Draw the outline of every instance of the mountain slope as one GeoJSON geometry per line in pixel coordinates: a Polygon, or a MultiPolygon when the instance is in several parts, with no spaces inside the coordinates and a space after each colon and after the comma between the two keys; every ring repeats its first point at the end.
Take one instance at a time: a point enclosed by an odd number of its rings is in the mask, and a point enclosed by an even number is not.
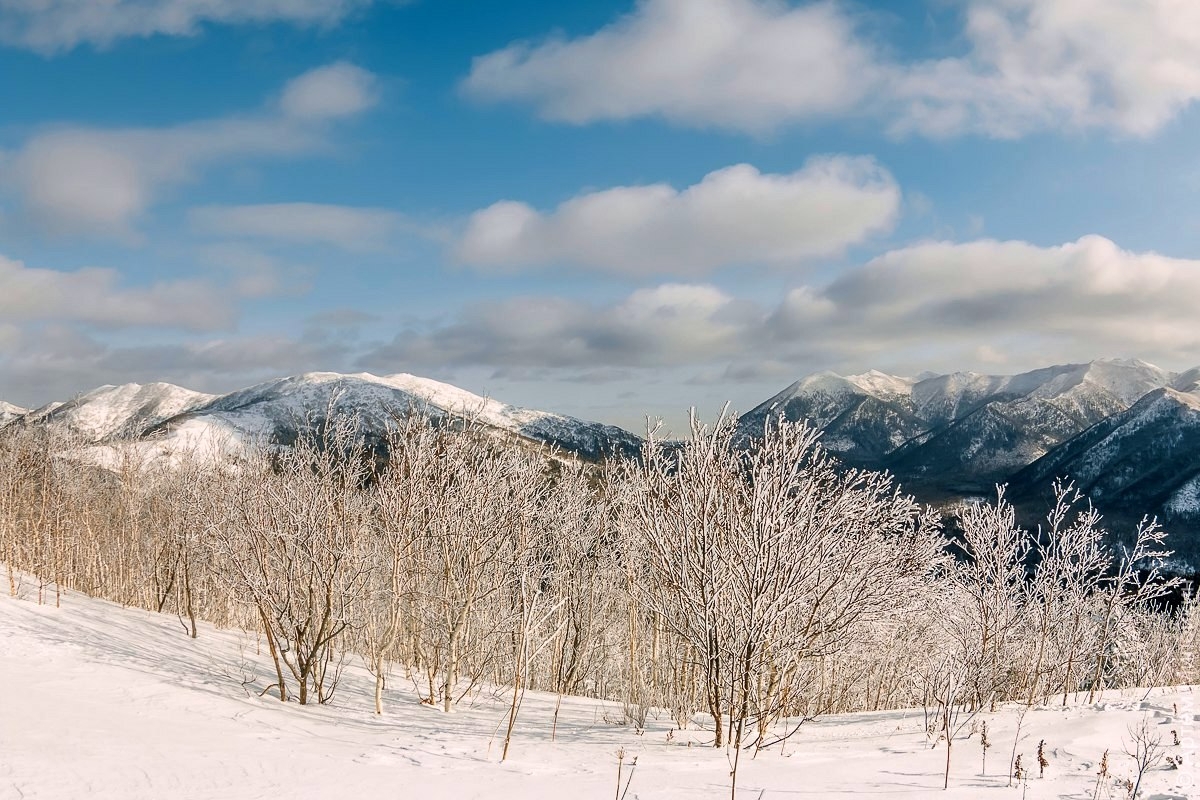
{"type": "Polygon", "coordinates": [[[899,475],[921,481],[958,484],[965,490],[986,488],[1045,455],[1050,450],[1103,419],[1128,408],[1147,393],[1170,385],[1177,376],[1141,361],[1096,361],[1085,364],[1052,367],[1012,376],[980,376],[965,374],[935,378],[913,387],[917,412],[933,426],[925,436],[907,443],[887,460],[886,465],[899,475]]]}
{"type": "Polygon", "coordinates": [[[27,413],[27,410],[6,402],[0,400],[0,428],[27,413]]]}
{"type": "Polygon", "coordinates": [[[964,372],[907,379],[875,372],[845,377],[826,372],[802,379],[747,414],[742,421],[745,436],[761,430],[767,418],[807,419],[822,430],[825,445],[853,466],[886,467],[907,482],[959,491],[976,491],[1003,480],[1077,434],[1113,414],[1126,410],[1148,392],[1171,386],[1184,387],[1200,381],[1200,369],[1177,375],[1141,361],[1101,360],[1088,363],[1053,366],[1014,375],[986,375],[964,372]]]}
{"type": "Polygon", "coordinates": [[[52,404],[30,412],[22,418],[26,424],[52,426],[90,442],[100,441],[120,437],[137,437],[161,422],[212,400],[216,396],[193,391],[165,383],[151,383],[146,385],[130,384],[118,386],[103,386],[65,402],[52,404]]]}
{"type": "Polygon", "coordinates": [[[768,420],[781,418],[791,421],[806,420],[822,430],[824,446],[855,465],[877,465],[889,453],[905,441],[925,430],[926,425],[915,413],[911,397],[914,381],[873,371],[862,375],[842,376],[829,372],[819,373],[798,381],[742,416],[739,425],[742,436],[747,439],[761,435],[768,420]]]}
{"type": "Polygon", "coordinates": [[[1054,478],[1069,478],[1094,500],[1099,508],[1129,509],[1158,515],[1167,520],[1200,521],[1200,395],[1163,388],[1149,393],[1127,410],[1107,418],[1030,465],[1012,478],[1013,497],[1035,497],[1054,478]]]}
{"type": "Polygon", "coordinates": [[[89,444],[105,445],[119,439],[144,439],[155,443],[156,455],[199,449],[221,452],[253,439],[285,444],[294,441],[305,428],[323,422],[330,413],[356,416],[369,436],[381,438],[397,417],[413,411],[437,418],[451,416],[476,416],[484,424],[504,434],[595,460],[614,453],[629,454],[640,448],[640,437],[616,427],[537,410],[515,407],[467,392],[451,385],[406,374],[380,377],[368,374],[311,373],[270,381],[220,396],[200,393],[167,384],[104,386],[61,404],[52,404],[19,417],[26,424],[54,427],[89,444]]]}

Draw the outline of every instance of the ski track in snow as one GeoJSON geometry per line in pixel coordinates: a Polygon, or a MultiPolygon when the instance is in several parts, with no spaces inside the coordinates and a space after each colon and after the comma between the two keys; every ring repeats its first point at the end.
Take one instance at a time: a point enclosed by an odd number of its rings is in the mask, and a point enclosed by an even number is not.
{"type": "MultiPolygon", "coordinates": [[[[674,732],[668,718],[652,719],[643,735],[611,721],[621,718],[620,705],[578,698],[564,699],[556,742],[549,741],[555,697],[531,693],[524,703],[508,762],[499,763],[502,733],[496,733],[506,712],[503,692],[482,695],[451,716],[418,704],[403,673],[392,676],[383,718],[371,713],[371,679],[362,669],[350,667],[332,706],[303,706],[257,695],[272,673],[253,636],[202,626],[199,640],[188,639],[176,617],[129,609],[68,593],[61,608],[36,604],[36,589],[26,585],[18,598],[0,598],[0,799],[37,798],[337,798],[350,797],[493,798],[613,798],[619,747],[626,749],[625,776],[637,756],[628,799],[729,798],[727,755],[703,746],[704,731],[674,732]],[[248,697],[239,679],[257,674],[248,697]]],[[[1146,716],[1167,743],[1172,729],[1194,743],[1200,736],[1200,692],[1184,689],[1110,693],[1097,705],[1035,708],[1027,715],[1018,748],[1035,770],[1037,742],[1044,737],[1051,764],[1044,780],[1032,777],[1025,792],[1005,786],[1016,717],[1015,706],[987,716],[992,743],[986,776],[980,774],[978,737],[956,742],[950,792],[941,791],[945,749],[927,745],[919,709],[827,717],[807,724],[779,751],[741,760],[738,797],[783,800],[787,798],[1091,798],[1099,756],[1108,748],[1112,775],[1131,776],[1131,760],[1121,752],[1128,725],[1146,716]]],[[[1154,769],[1143,783],[1144,800],[1182,800],[1196,795],[1196,753],[1186,753],[1183,770],[1154,769]]]]}

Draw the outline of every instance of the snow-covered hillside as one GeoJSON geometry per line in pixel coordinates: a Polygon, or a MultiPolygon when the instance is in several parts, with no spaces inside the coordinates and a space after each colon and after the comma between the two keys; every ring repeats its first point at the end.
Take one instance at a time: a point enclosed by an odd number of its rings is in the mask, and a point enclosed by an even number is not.
{"type": "MultiPolygon", "coordinates": [[[[403,673],[392,676],[384,717],[371,714],[370,679],[353,664],[331,706],[301,706],[258,694],[270,681],[269,660],[253,637],[202,626],[198,640],[189,639],[175,617],[127,609],[68,593],[61,608],[35,604],[36,588],[26,585],[20,599],[0,595],[0,685],[6,687],[0,712],[0,797],[4,800],[81,798],[129,800],[172,798],[318,798],[410,796],[424,798],[603,798],[617,796],[618,755],[627,800],[729,798],[728,753],[703,746],[709,735],[699,730],[677,731],[666,714],[651,718],[643,732],[622,724],[620,705],[566,697],[554,727],[555,697],[532,694],[524,702],[509,759],[501,764],[499,724],[505,713],[505,698],[484,691],[458,713],[448,715],[418,704],[403,673]]],[[[1017,735],[1018,706],[984,715],[991,744],[984,771],[978,734],[955,743],[948,791],[942,791],[945,750],[926,741],[920,709],[825,717],[807,723],[783,746],[740,760],[738,797],[753,800],[804,798],[944,798],[948,800],[1092,798],[1100,780],[1099,798],[1125,798],[1115,781],[1134,777],[1133,760],[1124,753],[1132,727],[1145,720],[1171,756],[1183,756],[1182,769],[1160,763],[1146,774],[1140,797],[1150,800],[1183,800],[1197,795],[1196,753],[1184,749],[1200,729],[1200,693],[1188,688],[1110,693],[1094,705],[1036,707],[1026,715],[1017,735]],[[1013,789],[1006,785],[1013,740],[1031,776],[1013,789]],[[1035,754],[1043,739],[1048,763],[1041,778],[1035,754]],[[1109,778],[1097,779],[1098,765],[1107,750],[1109,778]]]]}
{"type": "Polygon", "coordinates": [[[27,413],[27,410],[6,402],[0,400],[0,428],[17,418],[27,413]]]}
{"type": "Polygon", "coordinates": [[[216,396],[193,391],[167,383],[151,383],[101,387],[65,402],[53,404],[31,412],[24,418],[27,423],[57,426],[91,443],[116,437],[137,437],[155,425],[213,400],[216,396]]]}
{"type": "Polygon", "coordinates": [[[1125,410],[1153,390],[1194,384],[1200,371],[1175,374],[1138,360],[1099,360],[1088,363],[1054,366],[1015,375],[986,375],[964,372],[910,379],[875,372],[845,377],[825,372],[801,380],[745,415],[748,432],[760,428],[766,416],[780,414],[790,419],[808,418],[825,432],[825,445],[852,463],[886,467],[903,478],[920,483],[978,489],[1004,479],[1097,422],[1125,410]]]}
{"type": "Polygon", "coordinates": [[[1056,477],[1070,477],[1103,508],[1108,507],[1135,509],[1171,520],[1200,521],[1200,505],[1197,501],[1197,487],[1200,483],[1200,395],[1163,388],[1147,394],[1127,410],[1107,418],[1039,460],[1013,478],[1015,496],[1033,495],[1056,477]]]}
{"type": "MultiPolygon", "coordinates": [[[[94,445],[107,446],[114,438],[142,439],[148,455],[159,458],[183,451],[224,451],[250,439],[292,442],[300,430],[325,418],[329,412],[357,415],[368,432],[382,436],[397,416],[413,410],[436,417],[447,415],[471,415],[498,431],[589,458],[636,451],[641,439],[619,428],[542,411],[515,407],[436,381],[406,374],[381,377],[368,374],[309,373],[266,382],[224,395],[208,395],[168,384],[105,386],[71,400],[26,413],[21,419],[31,425],[57,426],[94,445]]],[[[103,461],[103,449],[90,451],[103,461]]]]}

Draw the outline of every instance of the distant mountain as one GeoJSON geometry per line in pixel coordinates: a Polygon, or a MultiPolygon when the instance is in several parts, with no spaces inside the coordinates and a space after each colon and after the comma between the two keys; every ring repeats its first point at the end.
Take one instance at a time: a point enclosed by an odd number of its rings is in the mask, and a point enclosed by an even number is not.
{"type": "Polygon", "coordinates": [[[1145,395],[1130,408],[1101,421],[1013,476],[1011,483],[1014,498],[1035,497],[1056,477],[1067,476],[1101,508],[1125,509],[1136,514],[1154,514],[1167,521],[1200,522],[1200,394],[1180,392],[1170,388],[1159,388],[1145,395]]]}
{"type": "Polygon", "coordinates": [[[873,371],[860,375],[842,376],[829,372],[818,373],[798,381],[741,417],[738,425],[744,438],[760,436],[768,419],[781,418],[791,421],[807,420],[822,430],[824,446],[849,462],[863,466],[881,466],[887,456],[907,441],[927,430],[928,424],[917,414],[912,396],[915,381],[873,371]]]}
{"type": "Polygon", "coordinates": [[[1,401],[0,402],[0,428],[8,423],[28,413],[26,409],[1,401]]]}
{"type": "Polygon", "coordinates": [[[988,495],[996,483],[1010,483],[1009,497],[1043,514],[1049,487],[1054,478],[1072,478],[1103,513],[1126,520],[1150,513],[1176,524],[1176,546],[1200,554],[1200,367],[1175,374],[1141,361],[1101,360],[1088,363],[1056,366],[1010,376],[961,373],[903,378],[875,372],[845,377],[826,372],[803,378],[741,418],[741,435],[752,438],[769,418],[806,419],[823,431],[822,443],[851,466],[887,469],[920,498],[939,503],[970,495],[988,495]]]}
{"type": "Polygon", "coordinates": [[[123,437],[137,438],[155,425],[212,400],[217,396],[196,392],[166,383],[152,383],[147,385],[131,384],[116,386],[106,385],[65,402],[57,402],[26,413],[22,417],[23,422],[57,427],[87,442],[95,442],[123,437]]]}
{"type": "Polygon", "coordinates": [[[626,454],[637,451],[641,438],[620,428],[556,414],[511,406],[440,382],[404,374],[382,377],[366,374],[309,373],[263,383],[224,395],[209,395],[166,384],[105,386],[61,404],[55,404],[14,417],[23,424],[57,426],[90,444],[107,444],[121,438],[155,442],[159,453],[217,446],[224,448],[244,441],[259,440],[286,444],[294,441],[304,428],[323,422],[331,410],[336,414],[356,415],[369,435],[382,437],[397,416],[414,410],[435,417],[472,415],[499,433],[593,460],[615,453],[626,454]]]}
{"type": "Polygon", "coordinates": [[[1009,376],[963,372],[910,379],[875,372],[845,377],[825,372],[803,379],[745,415],[742,424],[747,436],[761,429],[765,418],[807,419],[824,431],[824,445],[854,465],[886,468],[910,482],[972,492],[1002,480],[1103,419],[1129,408],[1146,393],[1200,377],[1200,371],[1176,375],[1140,361],[1096,361],[1088,363],[1057,366],[1009,376]]]}
{"type": "Polygon", "coordinates": [[[1005,478],[1096,423],[1131,406],[1144,394],[1170,385],[1175,375],[1139,361],[1097,361],[1086,364],[1058,366],[1012,376],[985,376],[961,373],[933,378],[914,386],[914,399],[919,414],[931,424],[927,433],[906,443],[888,458],[885,465],[896,473],[916,481],[971,488],[986,487],[1005,478]]]}

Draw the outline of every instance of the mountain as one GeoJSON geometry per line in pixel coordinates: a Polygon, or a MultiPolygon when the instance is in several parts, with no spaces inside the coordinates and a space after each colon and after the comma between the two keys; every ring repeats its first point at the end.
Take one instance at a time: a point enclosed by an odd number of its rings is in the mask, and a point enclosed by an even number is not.
{"type": "Polygon", "coordinates": [[[164,383],[152,383],[147,385],[131,384],[116,386],[106,385],[62,403],[56,403],[28,412],[21,417],[25,424],[54,426],[87,442],[94,442],[119,438],[137,438],[155,425],[214,399],[214,395],[205,394],[164,383]]]}
{"type": "Polygon", "coordinates": [[[929,422],[930,430],[893,452],[884,464],[895,473],[919,482],[931,482],[968,489],[990,486],[1037,459],[1064,442],[1111,415],[1125,410],[1148,392],[1169,386],[1175,375],[1140,361],[1095,361],[1090,363],[1052,367],[1012,376],[985,376],[963,373],[932,378],[914,386],[914,402],[921,417],[929,422]]]}
{"type": "Polygon", "coordinates": [[[0,401],[0,427],[4,426],[10,422],[28,413],[27,410],[6,402],[0,401]]]}
{"type": "Polygon", "coordinates": [[[1054,366],[1015,375],[984,375],[968,372],[905,378],[874,372],[844,377],[826,371],[799,381],[742,417],[743,432],[748,436],[761,429],[766,418],[808,419],[822,430],[825,446],[855,466],[886,468],[910,483],[963,492],[977,491],[1002,480],[1098,422],[1127,409],[1150,391],[1200,381],[1200,369],[1177,375],[1141,361],[1103,360],[1082,364],[1054,366]]]}
{"type": "Polygon", "coordinates": [[[1015,474],[1011,481],[1013,498],[1036,498],[1056,477],[1068,477],[1102,509],[1121,509],[1140,514],[1154,514],[1167,521],[1200,522],[1200,395],[1162,387],[1141,397],[1131,408],[1105,419],[1015,474]]]}
{"type": "Polygon", "coordinates": [[[782,418],[790,421],[807,420],[822,430],[824,446],[847,461],[862,466],[880,466],[886,456],[911,438],[926,430],[927,425],[915,412],[912,396],[915,381],[873,371],[861,375],[841,376],[831,372],[822,372],[797,381],[775,396],[742,416],[738,424],[745,439],[761,435],[768,420],[782,418]]]}
{"type": "Polygon", "coordinates": [[[90,444],[107,445],[118,439],[140,439],[154,444],[157,455],[200,448],[226,449],[243,441],[260,440],[286,444],[295,440],[305,428],[322,423],[330,413],[357,416],[369,436],[382,437],[396,416],[414,410],[435,417],[471,415],[499,433],[594,460],[613,453],[629,454],[640,448],[641,438],[619,428],[547,412],[516,407],[473,394],[451,385],[406,374],[380,377],[368,374],[309,373],[263,383],[223,395],[204,394],[164,383],[105,386],[61,404],[53,404],[18,417],[23,424],[54,426],[90,444]]]}

